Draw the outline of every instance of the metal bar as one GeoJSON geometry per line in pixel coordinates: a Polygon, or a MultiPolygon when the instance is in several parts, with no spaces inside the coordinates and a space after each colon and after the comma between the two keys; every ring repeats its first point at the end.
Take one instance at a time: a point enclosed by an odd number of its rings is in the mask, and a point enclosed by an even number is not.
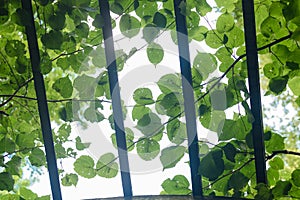
{"type": "Polygon", "coordinates": [[[112,99],[112,105],[114,121],[119,158],[123,190],[124,196],[127,197],[132,197],[132,186],[131,182],[129,165],[125,133],[123,118],[123,114],[121,104],[120,91],[118,79],[118,75],[116,61],[112,31],[111,19],[110,12],[109,4],[107,0],[99,0],[100,10],[101,15],[104,20],[104,26],[102,27],[104,39],[105,51],[106,57],[106,61],[108,68],[110,91],[112,99]]]}
{"type": "Polygon", "coordinates": [[[62,199],[60,186],[59,177],[57,166],[56,156],[53,142],[51,126],[48,108],[44,83],[43,76],[40,71],[40,57],[35,27],[34,22],[31,0],[22,0],[22,5],[23,9],[27,12],[30,18],[30,24],[25,26],[31,62],[35,88],[41,125],[44,143],[45,147],[47,164],[48,168],[52,194],[54,200],[60,200],[62,199]]]}
{"type": "Polygon", "coordinates": [[[174,0],[174,5],[176,25],[178,43],[180,64],[182,80],[182,85],[184,101],[184,105],[186,121],[186,126],[188,135],[189,153],[191,174],[192,184],[192,188],[193,196],[203,196],[202,187],[201,176],[198,172],[200,164],[199,154],[198,139],[197,133],[196,118],[194,102],[194,96],[192,84],[192,80],[190,60],[189,47],[186,22],[186,18],[183,14],[182,16],[179,6],[181,2],[186,2],[183,0],[174,0]]]}
{"type": "Polygon", "coordinates": [[[242,2],[244,23],[245,34],[246,52],[248,71],[248,79],[250,94],[250,100],[251,110],[255,120],[252,124],[252,133],[254,148],[255,161],[256,171],[256,175],[257,183],[267,183],[265,156],[264,135],[262,114],[261,105],[260,83],[259,76],[259,69],[257,49],[256,34],[256,30],[254,8],[254,4],[253,0],[243,0],[242,2]]]}

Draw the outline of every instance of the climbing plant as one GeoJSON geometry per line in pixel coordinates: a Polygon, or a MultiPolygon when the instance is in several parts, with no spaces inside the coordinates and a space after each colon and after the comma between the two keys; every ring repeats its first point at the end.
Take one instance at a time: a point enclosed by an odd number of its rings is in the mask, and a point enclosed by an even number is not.
{"type": "MultiPolygon", "coordinates": [[[[284,177],[278,175],[287,168],[281,155],[290,154],[296,156],[300,154],[289,149],[282,134],[267,127],[264,135],[266,154],[268,185],[256,183],[252,138],[251,133],[253,118],[249,104],[249,91],[247,87],[247,71],[241,1],[233,0],[208,2],[204,0],[188,0],[180,5],[181,13],[186,16],[188,32],[190,42],[201,42],[211,48],[211,53],[199,52],[191,59],[195,103],[198,115],[197,119],[204,128],[217,134],[218,140],[215,144],[207,140],[199,140],[201,166],[199,172],[202,176],[203,190],[205,195],[230,196],[263,199],[271,199],[283,197],[300,198],[300,167],[296,166],[284,177]],[[212,21],[208,16],[211,12],[216,12],[216,21],[212,21]],[[217,71],[221,76],[212,76],[217,71]],[[224,100],[216,103],[215,98],[224,100]]],[[[33,0],[33,9],[41,59],[40,70],[44,76],[50,114],[53,125],[53,135],[57,159],[62,163],[59,167],[62,186],[76,186],[81,179],[94,177],[113,178],[119,173],[118,156],[109,151],[96,159],[85,151],[90,144],[84,142],[80,136],[74,136],[74,123],[78,123],[84,129],[91,123],[110,123],[113,130],[113,115],[108,115],[104,108],[110,108],[111,101],[102,35],[103,19],[100,14],[97,0],[59,0],[33,0]],[[74,171],[63,170],[64,160],[73,161],[74,171]]],[[[5,0],[0,2],[0,57],[0,199],[49,199],[50,196],[39,197],[28,188],[32,180],[24,180],[23,175],[27,166],[34,173],[46,165],[46,161],[28,48],[24,26],[29,23],[28,13],[23,9],[19,0],[5,0]]],[[[159,157],[163,170],[176,167],[187,152],[182,92],[180,74],[172,73],[158,78],[156,91],[149,87],[138,87],[132,94],[134,105],[123,102],[124,119],[129,118],[136,124],[135,128],[125,127],[128,151],[135,151],[142,160],[149,161],[159,157]],[[171,145],[163,149],[161,142],[168,139],[171,145]]],[[[260,67],[262,76],[267,80],[267,90],[265,95],[272,95],[275,99],[288,89],[299,109],[300,103],[300,87],[298,83],[300,79],[300,2],[296,0],[255,0],[255,6],[258,52],[265,59],[260,67]]],[[[156,42],[166,32],[171,31],[172,41],[177,45],[174,16],[173,1],[169,0],[155,1],[115,0],[109,2],[113,18],[112,22],[114,31],[121,33],[122,37],[133,40],[141,34],[144,45],[139,48],[133,48],[128,51],[116,50],[118,71],[121,72],[127,68],[126,62],[141,51],[146,51],[149,62],[158,69],[166,54],[164,45],[156,42]]],[[[162,184],[162,194],[191,194],[190,183],[183,173],[165,180],[162,184]]],[[[111,142],[116,148],[116,135],[111,134],[111,142]]]]}

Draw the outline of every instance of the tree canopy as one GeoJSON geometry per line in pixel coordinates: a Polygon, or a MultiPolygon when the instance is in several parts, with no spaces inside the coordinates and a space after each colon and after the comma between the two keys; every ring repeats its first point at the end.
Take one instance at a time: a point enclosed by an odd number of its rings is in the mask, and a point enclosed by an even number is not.
{"type": "MultiPolygon", "coordinates": [[[[268,184],[256,184],[253,150],[253,142],[251,134],[253,118],[249,104],[249,94],[241,0],[217,0],[210,2],[203,0],[188,0],[180,5],[181,13],[186,16],[189,39],[190,43],[204,44],[211,48],[210,53],[199,50],[195,56],[191,57],[193,85],[195,101],[197,120],[209,134],[216,134],[218,138],[216,143],[203,139],[199,140],[200,170],[204,195],[229,196],[261,199],[300,198],[300,166],[289,161],[284,155],[289,154],[299,156],[297,143],[293,142],[299,139],[299,129],[295,128],[298,124],[289,123],[291,133],[287,134],[284,127],[277,131],[273,126],[265,127],[264,137],[266,153],[268,184]],[[209,17],[212,12],[216,13],[216,21],[212,21],[209,17]]],[[[110,141],[112,146],[116,147],[116,138],[111,110],[111,101],[102,32],[103,21],[97,0],[34,0],[32,3],[41,61],[39,68],[44,77],[50,115],[53,127],[53,137],[57,160],[72,162],[74,170],[69,171],[64,169],[63,164],[58,167],[63,187],[74,187],[83,178],[91,179],[97,176],[105,178],[115,178],[119,172],[118,155],[113,152],[105,152],[96,159],[86,151],[90,145],[74,133],[74,123],[85,129],[91,124],[110,124],[110,141]]],[[[0,199],[50,199],[50,196],[40,197],[28,188],[34,180],[25,180],[23,176],[26,165],[33,173],[46,166],[46,160],[28,47],[24,26],[29,23],[28,14],[22,7],[20,0],[0,1],[0,60],[0,199]]],[[[133,152],[146,162],[159,158],[163,170],[176,167],[179,162],[186,162],[183,158],[187,153],[187,135],[185,127],[181,80],[180,74],[173,72],[156,78],[155,88],[141,85],[131,93],[132,101],[122,101],[124,120],[129,119],[135,126],[125,128],[128,151],[133,152]],[[166,140],[169,144],[166,148],[163,144],[166,140]]],[[[292,102],[296,112],[294,119],[299,119],[300,93],[300,0],[255,0],[257,43],[260,60],[261,75],[265,85],[265,94],[286,103],[292,102]]],[[[163,43],[158,42],[167,32],[176,47],[177,43],[173,1],[169,0],[154,1],[150,0],[110,0],[110,10],[113,16],[112,23],[114,32],[121,34],[120,41],[124,38],[133,42],[137,37],[142,45],[129,49],[125,47],[116,50],[118,73],[128,70],[127,62],[144,50],[150,64],[157,70],[166,66],[160,65],[169,53],[163,43]]],[[[191,194],[190,181],[182,174],[176,174],[162,182],[162,194],[191,194]]],[[[140,72],[139,76],[148,76],[140,72]]]]}

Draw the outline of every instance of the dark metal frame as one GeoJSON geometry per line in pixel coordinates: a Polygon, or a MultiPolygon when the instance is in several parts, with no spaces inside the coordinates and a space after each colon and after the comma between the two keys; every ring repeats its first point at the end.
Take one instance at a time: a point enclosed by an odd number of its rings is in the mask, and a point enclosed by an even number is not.
{"type": "MultiPolygon", "coordinates": [[[[248,70],[248,78],[249,82],[251,110],[253,114],[254,118],[252,134],[253,138],[256,169],[257,183],[267,183],[265,157],[263,124],[262,117],[260,89],[256,40],[255,20],[253,0],[242,0],[243,10],[245,34],[246,51],[248,70]]],[[[174,0],[174,6],[178,43],[180,65],[181,71],[185,113],[189,147],[189,152],[191,173],[193,197],[198,198],[203,198],[201,177],[198,171],[200,165],[198,141],[196,123],[196,117],[194,104],[190,103],[194,101],[188,40],[185,15],[181,14],[179,6],[181,2],[185,2],[185,0],[174,0]]],[[[110,88],[110,92],[112,97],[112,104],[114,120],[120,165],[124,197],[129,198],[133,197],[125,134],[117,70],[113,40],[110,12],[108,0],[99,0],[100,12],[104,20],[103,33],[110,88]]],[[[40,58],[34,21],[31,0],[22,0],[22,7],[26,10],[30,17],[30,24],[26,24],[26,33],[29,49],[35,88],[37,97],[42,131],[45,148],[53,199],[58,200],[62,200],[58,173],[51,128],[43,77],[40,71],[40,58]]]]}

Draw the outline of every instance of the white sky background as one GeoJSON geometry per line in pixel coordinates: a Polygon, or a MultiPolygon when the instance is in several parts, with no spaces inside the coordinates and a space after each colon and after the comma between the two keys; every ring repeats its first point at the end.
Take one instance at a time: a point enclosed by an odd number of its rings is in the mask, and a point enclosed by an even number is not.
{"type": "MultiPolygon", "coordinates": [[[[158,86],[154,86],[153,82],[157,82],[162,74],[180,72],[178,55],[176,55],[178,51],[178,47],[174,44],[169,47],[163,45],[172,43],[166,41],[171,39],[163,35],[156,42],[160,43],[165,48],[170,49],[170,51],[165,51],[165,55],[163,61],[156,67],[149,63],[146,53],[146,49],[142,50],[137,53],[126,63],[123,71],[119,73],[119,78],[121,90],[121,96],[126,105],[135,105],[131,96],[136,88],[141,87],[151,87],[155,100],[158,94],[158,86]],[[142,74],[138,71],[142,69],[142,74]],[[141,76],[132,76],[137,74],[141,76]]],[[[168,178],[172,178],[178,174],[183,174],[190,180],[190,170],[188,164],[184,163],[189,160],[187,153],[182,159],[174,168],[162,171],[158,155],[154,161],[144,161],[136,159],[136,153],[129,153],[129,157],[130,167],[132,171],[131,175],[133,194],[136,195],[159,194],[162,190],[161,183],[168,178]],[[155,169],[151,172],[145,172],[144,168],[155,169]]],[[[86,179],[79,176],[79,180],[77,186],[65,187],[62,186],[62,193],[63,199],[68,200],[109,197],[123,196],[120,172],[115,178],[108,179],[97,176],[92,179],[86,179]]],[[[72,134],[75,134],[74,139],[78,135],[82,136],[83,141],[92,143],[88,151],[82,153],[93,156],[96,162],[100,155],[109,152],[113,152],[117,155],[116,149],[110,144],[104,144],[104,141],[110,142],[110,135],[113,133],[107,120],[101,122],[101,126],[95,124],[84,131],[75,125],[72,126],[72,134]]],[[[50,182],[49,181],[48,172],[44,169],[44,174],[40,176],[40,181],[31,186],[32,190],[40,195],[46,195],[51,194],[50,182]]],[[[207,129],[202,129],[198,119],[198,132],[199,138],[205,138],[210,135],[209,140],[213,143],[217,142],[216,134],[208,133],[207,129]]],[[[63,159],[62,166],[68,172],[73,172],[73,159],[69,161],[63,159]]],[[[212,52],[203,42],[197,45],[191,45],[192,47],[197,46],[199,51],[212,52]]],[[[131,111],[129,108],[125,123],[125,127],[132,126],[131,111]]],[[[164,134],[160,149],[166,148],[169,144],[166,134],[164,134]]],[[[214,27],[214,21],[217,17],[216,13],[211,13],[206,16],[214,27]]],[[[263,97],[262,103],[268,104],[273,101],[272,97],[263,97]]],[[[117,26],[114,31],[115,39],[121,35],[117,26]]],[[[191,49],[191,62],[196,54],[196,49],[191,49]]],[[[131,49],[123,46],[121,40],[120,44],[116,44],[115,48],[118,49],[118,45],[122,49],[126,48],[131,49]]],[[[111,111],[106,107],[105,117],[109,117],[111,111]]],[[[207,26],[204,19],[201,19],[201,25],[207,26]]],[[[209,0],[209,4],[214,5],[213,0],[209,0]]],[[[162,122],[166,122],[167,118],[162,118],[162,122]]],[[[134,37],[130,43],[134,44],[134,37]]],[[[135,133],[137,138],[141,136],[135,133]]],[[[141,39],[136,43],[141,43],[141,39]]],[[[60,164],[58,159],[58,166],[60,164]]],[[[150,109],[154,110],[154,107],[150,109]]]]}

